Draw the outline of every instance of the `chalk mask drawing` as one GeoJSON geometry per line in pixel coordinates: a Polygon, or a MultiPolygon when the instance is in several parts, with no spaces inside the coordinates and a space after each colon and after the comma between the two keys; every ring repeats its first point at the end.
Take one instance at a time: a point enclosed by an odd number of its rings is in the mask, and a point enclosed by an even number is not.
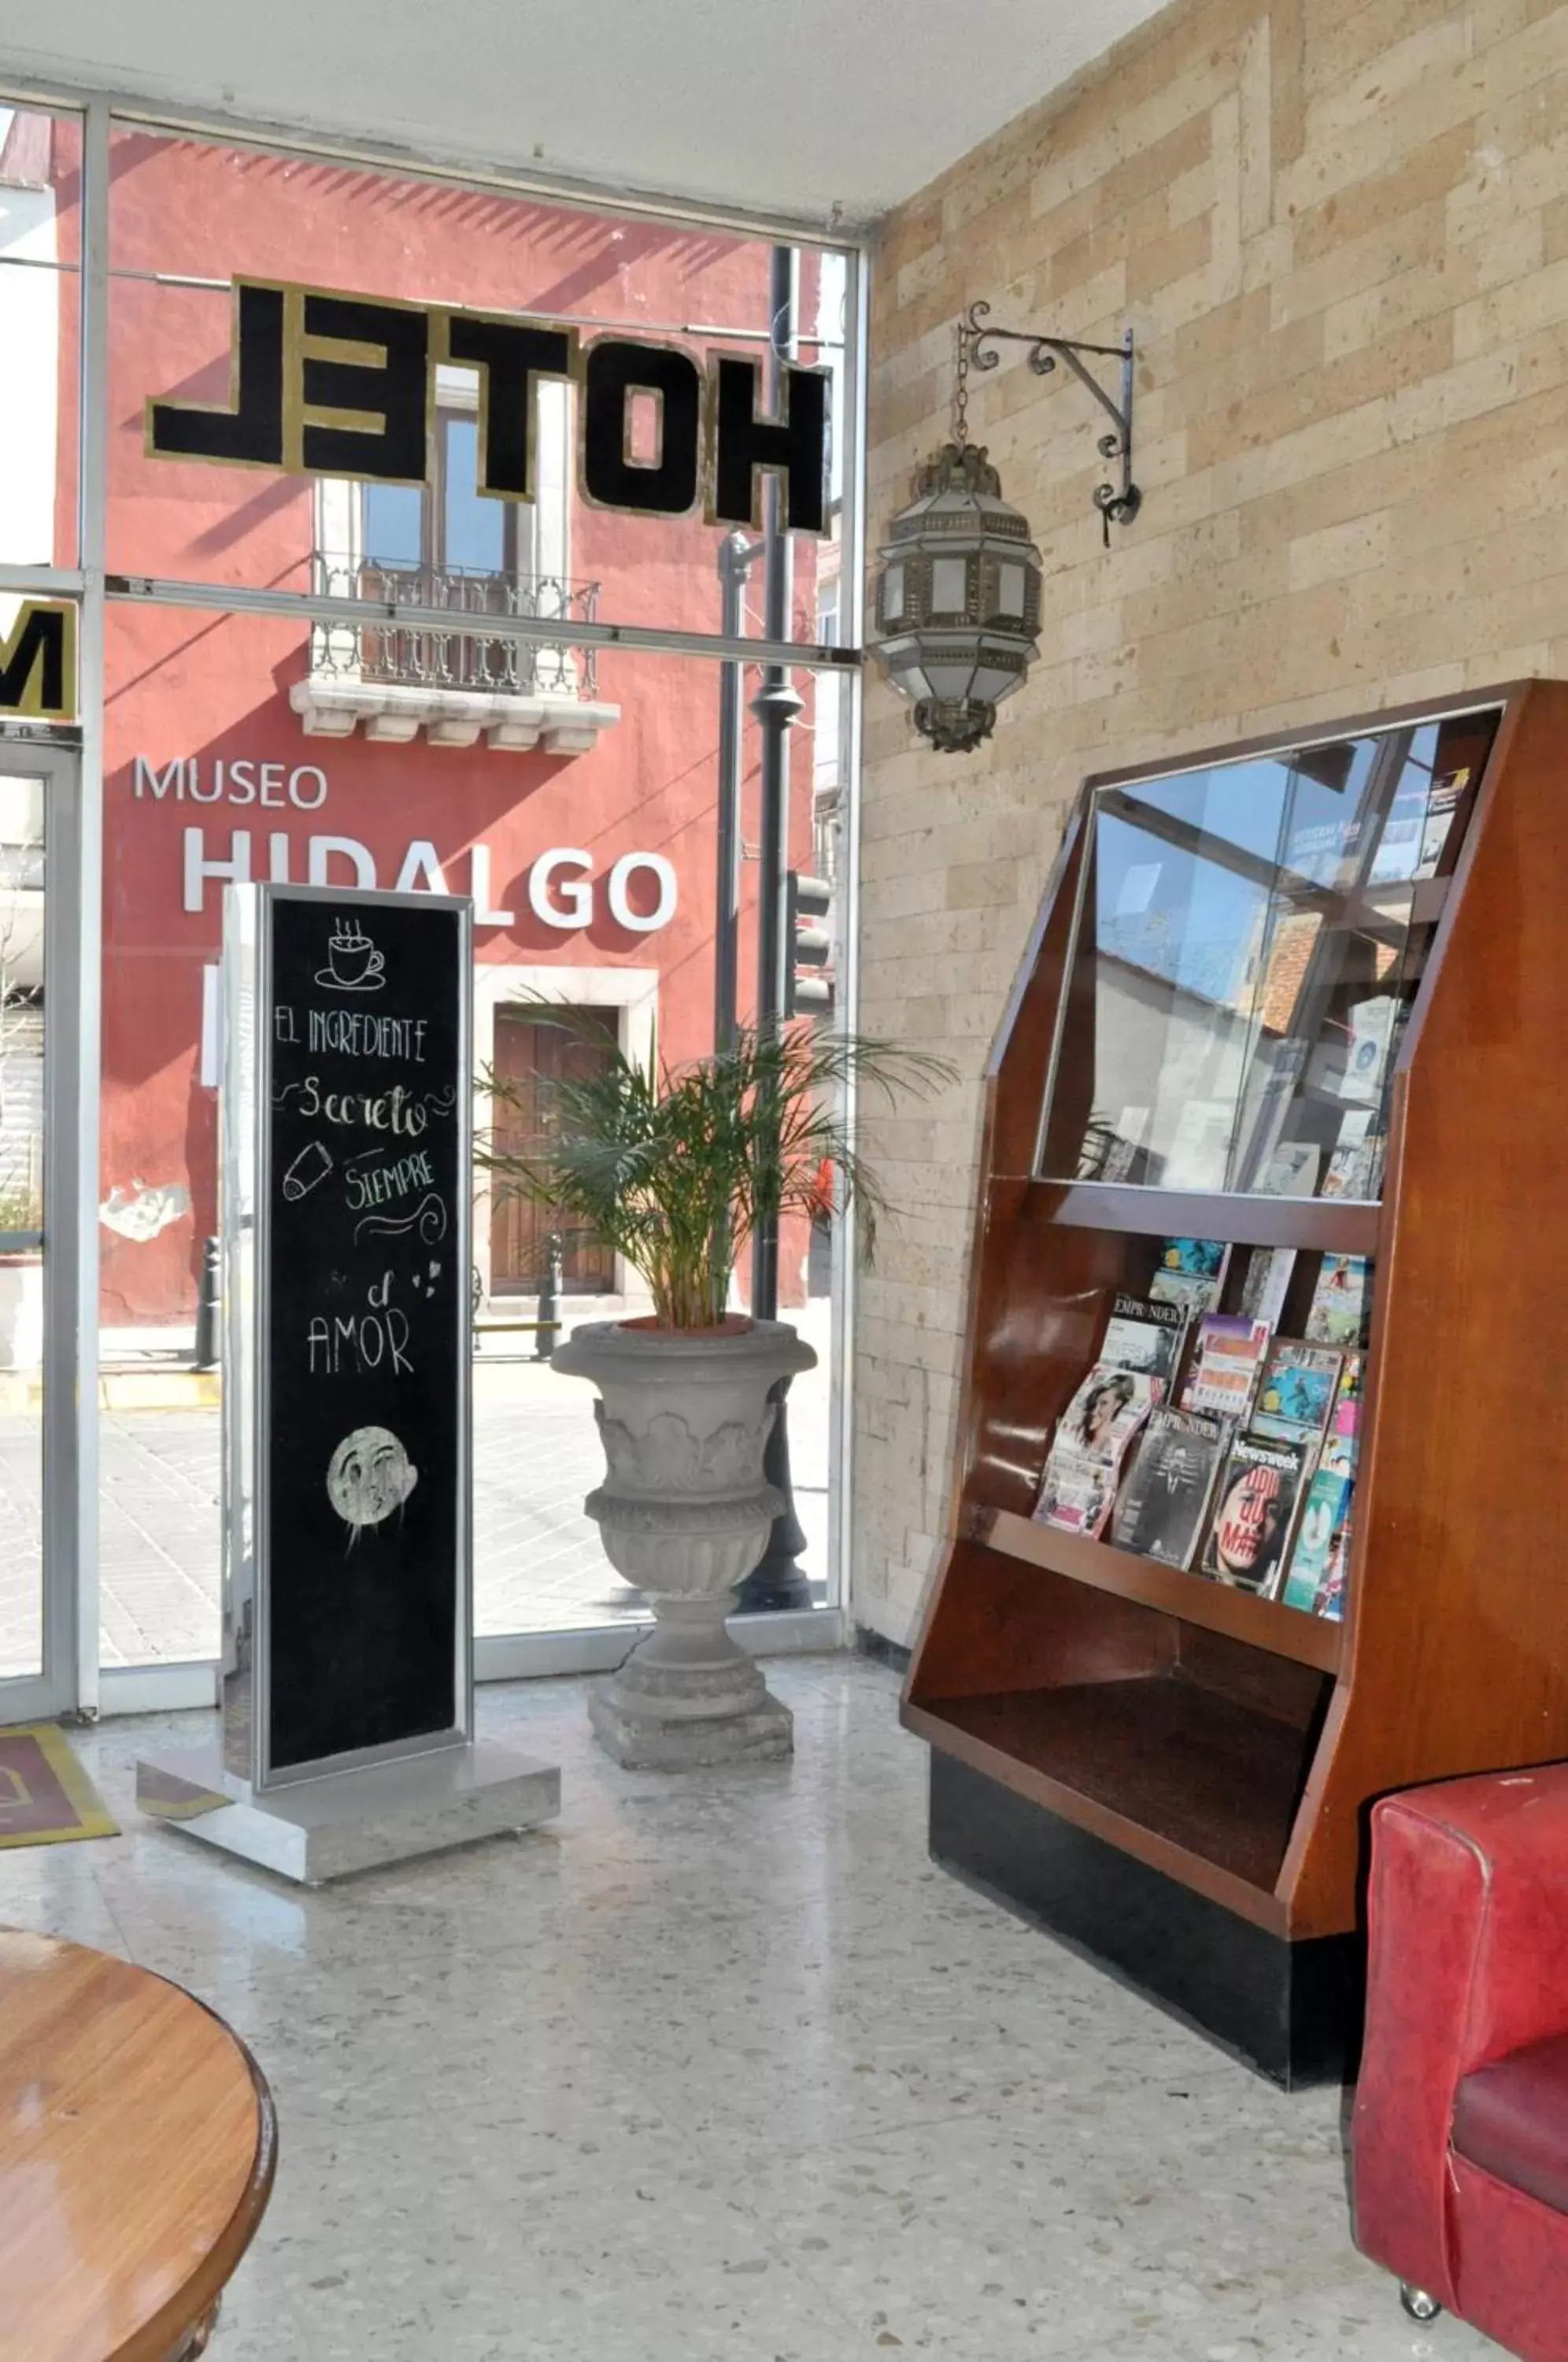
{"type": "Polygon", "coordinates": [[[404,1506],[419,1476],[400,1440],[391,1430],[377,1425],[353,1429],[336,1448],[327,1470],[326,1489],[332,1507],[349,1529],[348,1547],[351,1549],[362,1530],[379,1525],[404,1506]]]}

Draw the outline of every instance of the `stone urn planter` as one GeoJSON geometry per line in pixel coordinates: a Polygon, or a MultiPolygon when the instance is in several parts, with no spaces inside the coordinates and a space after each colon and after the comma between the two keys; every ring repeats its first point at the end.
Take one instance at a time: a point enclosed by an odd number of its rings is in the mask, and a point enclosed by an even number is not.
{"type": "Polygon", "coordinates": [[[789,1756],[792,1748],[792,1716],[768,1691],[757,1663],[738,1647],[726,1628],[737,1586],[761,1559],[784,1497],[763,1476],[764,1451],[776,1413],[771,1389],[815,1364],[815,1352],[785,1323],[733,1317],[717,1329],[679,1330],[635,1320],[582,1323],[551,1357],[554,1369],[591,1381],[600,1390],[596,1411],[607,1462],[606,1479],[585,1501],[613,1566],[650,1597],[655,1627],[591,1701],[591,1717],[600,1740],[617,1761],[633,1768],[667,1769],[789,1756]]]}
{"type": "MultiPolygon", "coordinates": [[[[849,1135],[848,1087],[874,1087],[886,1102],[952,1075],[940,1059],[799,1020],[737,1026],[712,1054],[679,1065],[632,1056],[594,1011],[552,1009],[545,1019],[592,1054],[564,1063],[544,1091],[486,1070],[486,1089],[520,1138],[499,1131],[476,1143],[476,1160],[498,1188],[549,1211],[550,1224],[607,1247],[647,1286],[655,1318],[580,1325],[551,1355],[554,1369],[594,1382],[608,1473],[586,1502],[613,1567],[652,1597],[656,1626],[591,1705],[598,1738],[624,1765],[665,1769],[789,1755],[792,1720],[725,1628],[736,1586],[760,1562],[785,1497],[764,1475],[764,1452],[788,1378],[814,1365],[815,1355],[786,1323],[725,1312],[741,1255],[785,1224],[856,1209],[861,1253],[869,1260],[882,1193],[849,1135]]],[[[776,1263],[764,1262],[758,1313],[777,1312],[776,1263]]]]}

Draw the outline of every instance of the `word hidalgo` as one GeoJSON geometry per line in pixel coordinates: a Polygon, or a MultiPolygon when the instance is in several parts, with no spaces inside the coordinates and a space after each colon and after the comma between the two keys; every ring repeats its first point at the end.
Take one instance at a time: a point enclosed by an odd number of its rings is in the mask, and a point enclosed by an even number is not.
{"type": "Polygon", "coordinates": [[[241,279],[234,283],[230,403],[218,406],[150,398],[145,410],[148,455],[419,486],[432,481],[436,369],[441,364],[472,367],[480,375],[477,489],[484,496],[526,502],[534,499],[539,379],[569,379],[580,384],[578,466],[583,499],[602,509],[681,517],[700,505],[709,523],[756,529],[760,522],[760,475],[770,470],[781,478],[783,528],[813,535],[824,532],[829,374],[822,369],[782,366],[778,416],[761,416],[761,365],[752,359],[716,353],[702,369],[689,351],[673,345],[602,335],[583,345],[575,328],[536,319],[384,301],[336,292],[241,279]],[[654,456],[634,457],[634,400],[650,396],[657,420],[654,456]]]}

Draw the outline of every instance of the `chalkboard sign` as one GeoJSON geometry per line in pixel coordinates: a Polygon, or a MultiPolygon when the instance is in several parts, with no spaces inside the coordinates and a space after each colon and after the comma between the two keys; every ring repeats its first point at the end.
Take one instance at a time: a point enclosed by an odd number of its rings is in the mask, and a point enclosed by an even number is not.
{"type": "Polygon", "coordinates": [[[257,887],[255,1255],[254,1546],[256,1778],[262,1786],[346,1757],[374,1760],[468,1735],[469,1643],[469,1466],[471,906],[454,899],[257,887]]]}

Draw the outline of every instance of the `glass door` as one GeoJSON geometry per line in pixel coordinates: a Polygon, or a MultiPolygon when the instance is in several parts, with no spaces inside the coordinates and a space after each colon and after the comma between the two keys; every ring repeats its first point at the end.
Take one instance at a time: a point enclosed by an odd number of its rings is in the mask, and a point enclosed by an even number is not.
{"type": "Polygon", "coordinates": [[[75,1127],[78,985],[78,757],[67,749],[0,740],[0,1725],[56,1715],[78,1705],[75,1391],[75,1127]]]}

